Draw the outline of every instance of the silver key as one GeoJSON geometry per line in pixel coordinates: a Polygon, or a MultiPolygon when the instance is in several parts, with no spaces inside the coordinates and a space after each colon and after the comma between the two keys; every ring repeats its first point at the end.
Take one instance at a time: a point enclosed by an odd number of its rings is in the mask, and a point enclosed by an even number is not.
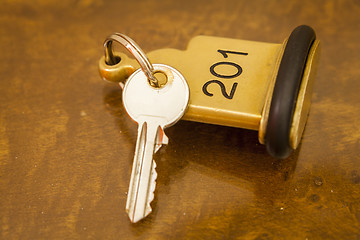
{"type": "Polygon", "coordinates": [[[157,175],[155,170],[156,164],[153,159],[153,155],[162,145],[168,143],[168,139],[164,132],[164,129],[176,123],[184,114],[189,101],[189,89],[185,79],[178,71],[171,67],[161,64],[153,64],[154,72],[163,72],[167,77],[167,81],[165,85],[159,88],[152,87],[149,82],[143,71],[140,69],[133,73],[126,82],[123,92],[123,103],[126,110],[130,117],[138,123],[138,131],[136,147],[129,188],[127,197],[126,210],[132,223],[138,222],[152,212],[150,204],[154,197],[155,183],[157,175]]]}

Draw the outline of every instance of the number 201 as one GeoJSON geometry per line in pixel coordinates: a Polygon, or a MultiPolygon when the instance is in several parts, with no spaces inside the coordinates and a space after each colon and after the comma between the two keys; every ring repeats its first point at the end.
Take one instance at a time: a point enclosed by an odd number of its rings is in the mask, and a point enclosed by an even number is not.
{"type": "MultiPolygon", "coordinates": [[[[231,79],[240,76],[242,72],[242,70],[241,66],[232,62],[222,61],[214,64],[210,67],[210,72],[213,76],[224,79],[231,79]],[[226,75],[216,72],[215,68],[221,65],[227,65],[232,66],[236,68],[236,73],[231,75],[226,75]]],[[[209,80],[203,85],[202,90],[205,95],[209,96],[213,96],[213,94],[209,92],[207,88],[211,84],[217,84],[220,86],[221,92],[224,97],[228,99],[232,99],[235,93],[238,83],[233,83],[232,87],[229,94],[227,92],[224,83],[219,80],[209,80]]],[[[228,58],[228,54],[248,55],[248,53],[232,51],[220,50],[218,50],[219,53],[223,55],[224,58],[228,58]]]]}

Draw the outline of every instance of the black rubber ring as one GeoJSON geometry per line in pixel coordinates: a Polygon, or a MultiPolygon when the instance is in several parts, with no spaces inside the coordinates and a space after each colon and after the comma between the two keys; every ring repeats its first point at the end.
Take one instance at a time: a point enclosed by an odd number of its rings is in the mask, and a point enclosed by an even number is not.
{"type": "Polygon", "coordinates": [[[305,25],[301,25],[294,29],[287,42],[280,65],[274,88],[269,114],[265,139],[266,148],[270,155],[277,158],[286,158],[291,154],[292,150],[290,146],[290,131],[298,94],[308,54],[313,43],[316,38],[314,30],[310,27],[305,25]]]}

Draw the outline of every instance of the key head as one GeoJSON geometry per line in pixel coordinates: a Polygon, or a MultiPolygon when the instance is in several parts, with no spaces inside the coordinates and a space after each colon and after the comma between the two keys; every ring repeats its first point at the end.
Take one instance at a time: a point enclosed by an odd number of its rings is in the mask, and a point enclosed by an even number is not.
{"type": "Polygon", "coordinates": [[[161,64],[153,64],[155,72],[160,72],[166,75],[167,81],[164,85],[158,88],[151,86],[147,78],[140,68],[130,76],[125,85],[123,92],[123,104],[128,114],[134,121],[138,122],[146,121],[149,119],[155,119],[158,124],[164,128],[174,124],[185,114],[189,100],[189,88],[187,83],[183,76],[175,69],[169,66],[161,64]]]}

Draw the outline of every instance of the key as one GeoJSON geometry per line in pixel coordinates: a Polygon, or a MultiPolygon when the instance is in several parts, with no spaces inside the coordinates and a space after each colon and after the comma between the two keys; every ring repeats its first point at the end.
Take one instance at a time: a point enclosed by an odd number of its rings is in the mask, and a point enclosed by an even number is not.
{"type": "Polygon", "coordinates": [[[132,223],[135,223],[147,216],[152,210],[150,204],[154,197],[157,174],[155,170],[156,164],[153,159],[153,155],[162,145],[168,143],[168,139],[164,132],[165,128],[173,125],[184,115],[189,101],[189,89],[186,81],[182,75],[175,69],[166,65],[160,64],[153,64],[154,72],[159,72],[164,73],[167,79],[166,83],[159,87],[155,87],[151,86],[143,71],[140,69],[133,73],[126,82],[123,92],[123,104],[129,116],[138,123],[138,131],[136,147],[126,205],[126,210],[132,223]]]}

